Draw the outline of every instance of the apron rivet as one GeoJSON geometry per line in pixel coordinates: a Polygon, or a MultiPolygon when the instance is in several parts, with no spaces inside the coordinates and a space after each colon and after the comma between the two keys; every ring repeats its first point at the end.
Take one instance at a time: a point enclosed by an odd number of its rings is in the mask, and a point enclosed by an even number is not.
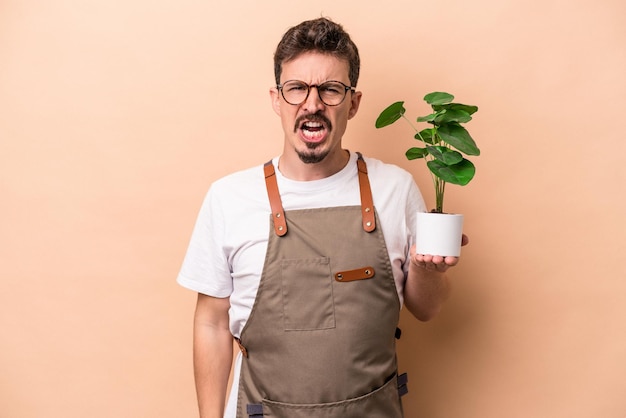
{"type": "Polygon", "coordinates": [[[284,230],[283,229],[283,226],[279,226],[278,229],[280,231],[284,230]]]}
{"type": "Polygon", "coordinates": [[[372,223],[368,221],[366,224],[366,226],[370,227],[372,224],[372,223]]]}
{"type": "Polygon", "coordinates": [[[365,270],[365,274],[369,276],[371,273],[371,271],[369,270],[365,270]]]}
{"type": "Polygon", "coordinates": [[[275,217],[276,215],[276,218],[280,218],[281,214],[280,213],[276,213],[275,217]]]}
{"type": "Polygon", "coordinates": [[[368,206],[366,209],[365,207],[365,212],[369,213],[371,210],[368,206]]]}
{"type": "Polygon", "coordinates": [[[337,280],[341,280],[343,279],[343,275],[341,274],[337,274],[337,280]]]}

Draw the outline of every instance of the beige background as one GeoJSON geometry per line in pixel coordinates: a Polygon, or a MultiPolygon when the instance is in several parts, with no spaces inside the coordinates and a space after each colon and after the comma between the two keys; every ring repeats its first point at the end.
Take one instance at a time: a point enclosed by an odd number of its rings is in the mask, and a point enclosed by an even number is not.
{"type": "Polygon", "coordinates": [[[345,146],[403,166],[413,172],[429,203],[433,198],[424,166],[404,160],[403,151],[414,144],[405,125],[377,131],[372,126],[379,111],[394,100],[405,100],[412,116],[425,111],[420,97],[433,90],[445,90],[481,108],[469,128],[481,148],[475,181],[466,187],[448,186],[447,210],[466,213],[466,232],[472,240],[452,274],[456,288],[443,314],[425,325],[404,315],[399,352],[402,369],[410,373],[410,395],[404,400],[408,417],[447,418],[625,418],[626,412],[626,312],[624,130],[626,86],[626,3],[622,0],[474,0],[372,2],[325,0],[314,2],[192,1],[0,0],[0,417],[13,418],[193,417],[196,413],[191,361],[191,323],[195,295],[174,283],[202,199],[211,181],[226,173],[264,161],[281,152],[280,122],[271,110],[267,91],[273,82],[272,53],[281,34],[292,24],[324,14],[345,25],[361,49],[363,102],[345,137],[345,146]]]}

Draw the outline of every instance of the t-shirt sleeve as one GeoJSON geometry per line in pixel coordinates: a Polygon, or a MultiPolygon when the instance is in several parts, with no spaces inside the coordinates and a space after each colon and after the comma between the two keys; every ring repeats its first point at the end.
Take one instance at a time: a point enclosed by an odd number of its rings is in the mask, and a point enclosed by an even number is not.
{"type": "MultiPolygon", "coordinates": [[[[421,192],[412,177],[408,183],[408,187],[406,203],[405,215],[407,230],[407,240],[408,238],[407,246],[408,250],[415,243],[416,231],[416,221],[418,212],[427,212],[427,208],[421,192]]],[[[409,253],[407,253],[403,267],[404,275],[408,274],[410,259],[409,253]]]]}
{"type": "Polygon", "coordinates": [[[422,212],[427,212],[427,208],[425,202],[421,193],[418,187],[415,182],[411,179],[409,183],[408,190],[407,207],[406,212],[407,220],[407,224],[409,227],[413,241],[415,236],[416,230],[416,225],[417,213],[422,212]]]}
{"type": "Polygon", "coordinates": [[[207,194],[201,207],[182,266],[176,281],[182,286],[191,290],[211,296],[222,298],[230,296],[233,289],[232,277],[227,259],[223,249],[224,225],[223,209],[219,203],[220,199],[216,195],[215,189],[213,186],[207,194]]]}

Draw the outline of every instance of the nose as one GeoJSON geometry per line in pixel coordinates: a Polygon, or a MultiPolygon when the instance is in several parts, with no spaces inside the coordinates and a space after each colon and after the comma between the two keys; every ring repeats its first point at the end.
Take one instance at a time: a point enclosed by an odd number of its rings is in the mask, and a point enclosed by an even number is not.
{"type": "Polygon", "coordinates": [[[318,86],[311,86],[309,91],[308,98],[302,103],[303,109],[311,113],[316,113],[316,112],[325,108],[325,104],[321,100],[319,96],[318,86]]]}

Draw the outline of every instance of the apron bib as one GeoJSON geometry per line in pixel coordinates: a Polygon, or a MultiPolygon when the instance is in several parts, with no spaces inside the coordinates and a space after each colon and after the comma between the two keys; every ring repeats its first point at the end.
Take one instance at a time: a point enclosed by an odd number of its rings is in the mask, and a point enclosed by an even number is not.
{"type": "Polygon", "coordinates": [[[358,167],[362,206],[355,206],[283,211],[273,166],[270,161],[264,168],[272,212],[272,221],[264,267],[252,311],[238,342],[243,352],[236,417],[323,418],[345,418],[366,416],[370,418],[402,418],[399,386],[405,387],[404,375],[399,379],[397,375],[395,336],[400,307],[387,249],[373,204],[365,163],[359,154],[358,167]]]}

